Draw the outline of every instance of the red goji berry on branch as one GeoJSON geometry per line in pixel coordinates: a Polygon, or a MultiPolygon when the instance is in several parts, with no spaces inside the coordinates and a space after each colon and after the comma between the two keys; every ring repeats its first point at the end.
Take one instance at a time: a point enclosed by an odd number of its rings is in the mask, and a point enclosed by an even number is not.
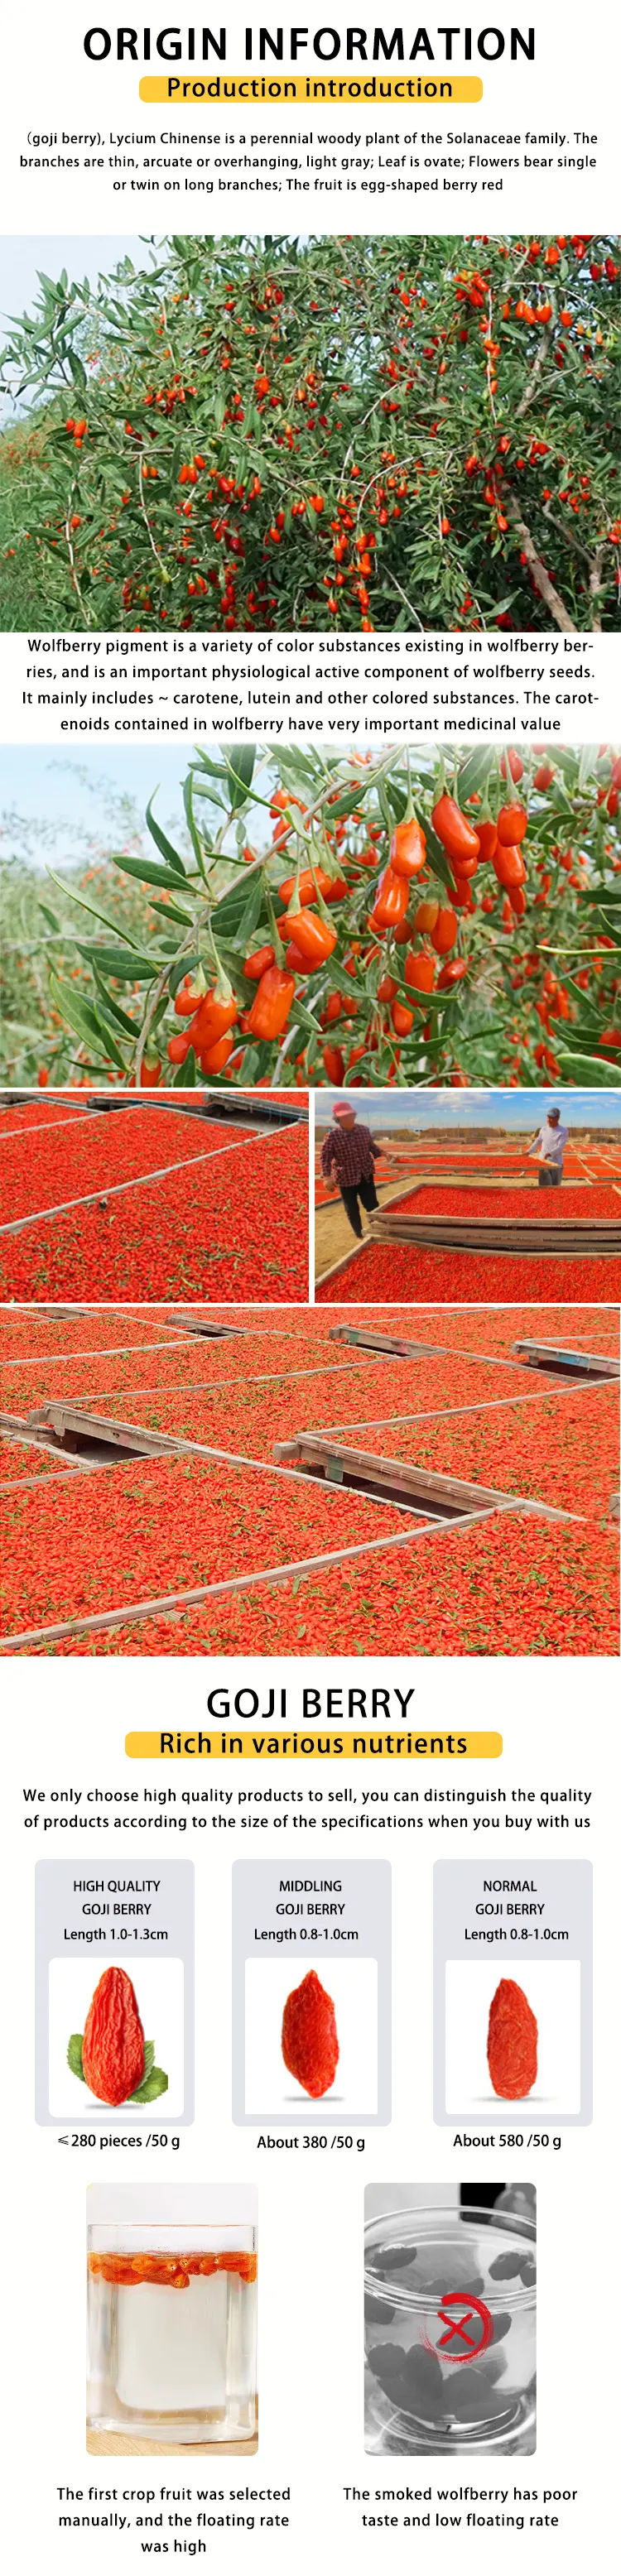
{"type": "Polygon", "coordinates": [[[185,835],[177,851],[148,807],[149,845],[101,860],[93,904],[92,869],[77,871],[66,896],[62,952],[34,907],[35,941],[5,948],[0,1046],[11,1079],[37,1081],[39,1066],[60,1078],[194,1087],[203,1076],[240,1087],[284,1079],[289,1058],[299,1087],[328,1081],[323,1036],[335,1026],[347,1072],[356,1060],[361,1083],[434,1084],[443,1079],[534,1087],[542,1070],[536,1048],[548,1046],[545,1069],[554,1079],[601,1085],[618,1076],[618,1053],[606,1034],[618,1026],[621,988],[615,922],[621,869],[616,747],[603,743],[588,753],[555,743],[550,779],[542,786],[541,743],[517,755],[523,786],[517,797],[509,745],[326,753],[248,745],[193,756],[184,789],[185,835]],[[103,914],[103,930],[88,950],[80,938],[81,902],[103,914]],[[283,839],[291,872],[283,877],[283,839]],[[407,873],[392,862],[404,853],[407,873]]]}

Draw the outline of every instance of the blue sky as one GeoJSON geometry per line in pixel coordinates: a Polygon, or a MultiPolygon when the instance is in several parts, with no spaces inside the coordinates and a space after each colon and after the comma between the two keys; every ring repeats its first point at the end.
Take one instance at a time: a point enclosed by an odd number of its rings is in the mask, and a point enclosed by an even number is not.
{"type": "MultiPolygon", "coordinates": [[[[81,282],[86,275],[93,286],[101,273],[108,275],[122,257],[128,255],[136,266],[150,267],[153,263],[151,244],[129,234],[83,236],[77,233],[57,235],[0,236],[0,345],[4,342],[7,320],[19,318],[25,309],[31,314],[38,291],[38,274],[40,270],[57,280],[65,267],[71,280],[81,282]]],[[[0,399],[0,419],[7,420],[15,414],[15,406],[5,394],[0,399]]]]}
{"type": "Polygon", "coordinates": [[[79,864],[83,850],[96,835],[103,846],[115,847],[116,835],[112,825],[111,799],[127,794],[134,802],[142,819],[147,802],[160,782],[155,811],[163,824],[180,829],[184,824],[181,788],[187,771],[189,745],[187,740],[174,748],[156,742],[85,750],[82,759],[55,746],[0,746],[0,855],[25,859],[31,866],[79,864]],[[37,849],[36,836],[43,816],[46,826],[45,841],[37,849]]]}
{"type": "Polygon", "coordinates": [[[71,280],[81,282],[86,275],[93,285],[100,274],[109,272],[126,254],[138,265],[150,266],[152,262],[151,244],[127,233],[85,236],[80,234],[33,235],[0,237],[0,314],[3,320],[20,315],[24,309],[30,309],[38,291],[38,272],[43,271],[56,280],[65,268],[71,280]]]}
{"type": "MultiPolygon", "coordinates": [[[[359,1119],[381,1133],[404,1126],[424,1130],[446,1123],[447,1128],[489,1126],[505,1127],[518,1132],[535,1131],[552,1101],[563,1108],[563,1123],[595,1126],[621,1126],[621,1093],[615,1091],[591,1093],[578,1088],[565,1091],[558,1085],[547,1090],[507,1091],[437,1089],[432,1092],[397,1094],[393,1091],[350,1095],[359,1119]]],[[[316,1098],[315,1111],[317,1122],[323,1124],[331,1117],[334,1100],[348,1097],[346,1092],[327,1091],[316,1098]]]]}

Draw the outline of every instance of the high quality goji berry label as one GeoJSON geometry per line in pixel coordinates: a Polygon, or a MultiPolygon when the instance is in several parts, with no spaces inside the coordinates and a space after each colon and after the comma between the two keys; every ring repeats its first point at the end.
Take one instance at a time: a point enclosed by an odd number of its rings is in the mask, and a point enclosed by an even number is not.
{"type": "Polygon", "coordinates": [[[522,1988],[513,1979],[501,1979],[491,2003],[488,2030],[487,2054],[490,2077],[495,2094],[505,2099],[523,2099],[530,2091],[537,2076],[537,2022],[522,1988]]]}
{"type": "Polygon", "coordinates": [[[297,1988],[292,1990],[285,2003],[282,2028],[282,2050],[285,2066],[311,2097],[318,2098],[325,2094],[333,2082],[339,2058],[339,2047],[333,2001],[321,1984],[316,1972],[310,1971],[297,1988]]]}

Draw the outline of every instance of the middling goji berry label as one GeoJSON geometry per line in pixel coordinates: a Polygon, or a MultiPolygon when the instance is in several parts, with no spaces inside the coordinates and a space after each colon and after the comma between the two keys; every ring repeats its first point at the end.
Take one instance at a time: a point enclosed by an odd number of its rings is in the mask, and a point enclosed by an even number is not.
{"type": "Polygon", "coordinates": [[[116,1965],[104,1970],[95,1991],[86,2020],[82,2048],[82,2067],[87,2084],[97,2098],[111,2105],[118,2105],[128,2099],[140,2084],[144,2068],[144,2035],[132,1982],[126,1972],[116,1965]]]}
{"type": "Polygon", "coordinates": [[[317,2098],[325,2094],[333,2082],[339,2058],[339,2047],[333,2001],[321,1984],[316,1972],[311,1971],[289,1995],[285,2004],[282,2027],[282,2050],[285,2066],[311,2097],[317,2098]]]}
{"type": "Polygon", "coordinates": [[[527,2095],[535,2081],[537,2073],[537,2022],[522,1988],[513,1979],[501,1979],[491,2003],[488,2030],[487,2054],[490,2077],[495,2094],[506,2099],[519,2099],[527,2095]]]}

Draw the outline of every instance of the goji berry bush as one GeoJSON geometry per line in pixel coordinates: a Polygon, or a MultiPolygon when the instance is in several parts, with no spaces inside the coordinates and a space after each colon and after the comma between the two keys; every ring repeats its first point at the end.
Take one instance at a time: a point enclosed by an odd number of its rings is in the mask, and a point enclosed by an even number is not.
{"type": "Polygon", "coordinates": [[[124,257],[109,277],[81,281],[42,274],[34,310],[13,325],[4,353],[3,380],[19,396],[18,435],[6,434],[0,461],[4,490],[6,623],[145,629],[158,627],[369,630],[413,623],[428,628],[599,628],[617,623],[621,510],[618,482],[618,247],[613,237],[351,236],[340,239],[175,237],[156,246],[139,269],[124,257]]]}
{"type": "Polygon", "coordinates": [[[129,1295],[188,1297],[243,1292],[248,1299],[268,1293],[275,1303],[308,1293],[308,1133],[302,1122],[271,1130],[209,1120],[180,1109],[151,1111],[137,1104],[105,1116],[98,1114],[60,1133],[51,1125],[49,1170],[45,1152],[46,1137],[29,1128],[18,1142],[0,1137],[0,1295],[95,1300],[129,1295]],[[10,1164],[3,1184],[4,1160],[10,1164]]]}
{"type": "MultiPolygon", "coordinates": [[[[92,1336],[84,1341],[85,1317],[33,1318],[31,1356],[25,1350],[28,1316],[5,1313],[0,1319],[0,1408],[13,1422],[2,1443],[3,1635],[9,1643],[34,1634],[34,1652],[174,1654],[361,1652],[371,1632],[378,1651],[424,1653],[612,1653],[618,1649],[617,1534],[609,1510],[618,1475],[618,1387],[537,1374],[518,1358],[515,1344],[525,1336],[615,1355],[619,1319],[584,1306],[569,1323],[565,1309],[530,1306],[490,1310],[373,1310],[372,1323],[413,1341],[411,1354],[387,1359],[338,1341],[321,1313],[223,1311],[239,1338],[211,1344],[180,1334],[169,1309],[152,1309],[149,1323],[117,1308],[92,1320],[92,1336]],[[274,1460],[275,1446],[322,1425],[340,1443],[458,1477],[516,1499],[516,1510],[467,1528],[431,1525],[378,1495],[337,1490],[274,1460]],[[191,1447],[143,1461],[63,1468],[23,1486],[10,1461],[24,1447],[29,1411],[62,1397],[106,1422],[154,1429],[191,1447]],[[262,1589],[256,1578],[286,1565],[292,1574],[262,1589]],[[115,1625],[100,1631],[79,1624],[112,1612],[115,1625]],[[67,1620],[78,1623],[68,1639],[44,1633],[67,1620]],[[168,1606],[139,1619],[138,1607],[151,1600],[168,1606]],[[234,1580],[242,1587],[219,1596],[209,1587],[234,1580]],[[207,1596],[195,1606],[187,1596],[200,1586],[207,1596]]],[[[343,1308],[342,1321],[369,1324],[369,1315],[343,1308]]]]}
{"type": "Polygon", "coordinates": [[[388,1085],[494,1083],[530,1087],[546,1076],[602,1087],[617,1075],[621,1048],[619,755],[605,746],[558,749],[549,753],[533,749],[328,754],[295,746],[259,755],[246,745],[214,758],[199,750],[191,762],[183,796],[189,845],[181,853],[147,807],[154,857],[119,851],[109,861],[110,899],[64,886],[76,911],[75,950],[81,981],[67,980],[50,968],[50,1006],[78,1041],[77,1080],[103,1072],[110,1082],[151,1088],[229,1085],[388,1085]],[[116,937],[110,907],[124,878],[142,890],[142,929],[116,937]]]}

